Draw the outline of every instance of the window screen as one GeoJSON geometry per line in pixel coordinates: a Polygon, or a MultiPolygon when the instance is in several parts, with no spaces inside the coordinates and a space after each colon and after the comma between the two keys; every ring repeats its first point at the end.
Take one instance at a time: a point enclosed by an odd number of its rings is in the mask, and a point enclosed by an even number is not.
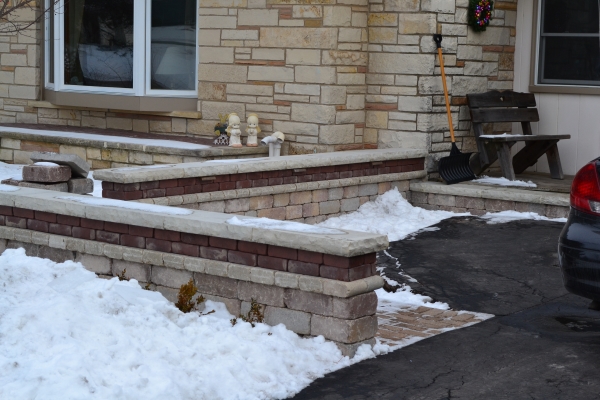
{"type": "Polygon", "coordinates": [[[547,84],[580,85],[585,86],[600,86],[600,0],[541,0],[541,22],[539,56],[538,83],[547,84]]]}

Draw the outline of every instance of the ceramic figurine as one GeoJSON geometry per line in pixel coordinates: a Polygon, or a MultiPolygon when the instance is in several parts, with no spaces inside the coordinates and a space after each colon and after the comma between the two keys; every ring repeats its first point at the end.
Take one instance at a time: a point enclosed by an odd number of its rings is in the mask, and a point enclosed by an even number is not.
{"type": "Polygon", "coordinates": [[[260,127],[258,126],[259,120],[257,115],[252,113],[253,114],[249,114],[247,121],[247,126],[246,133],[248,134],[247,143],[247,147],[258,147],[257,137],[258,133],[262,133],[260,127]]]}
{"type": "Polygon", "coordinates": [[[214,132],[217,137],[214,142],[215,145],[220,146],[229,146],[229,139],[227,131],[228,123],[227,121],[229,116],[228,114],[224,115],[220,114],[219,115],[220,122],[215,125],[214,132]]]}
{"type": "Polygon", "coordinates": [[[239,116],[235,113],[231,113],[229,116],[227,131],[230,137],[229,146],[236,148],[242,147],[241,138],[241,122],[239,116]]]}

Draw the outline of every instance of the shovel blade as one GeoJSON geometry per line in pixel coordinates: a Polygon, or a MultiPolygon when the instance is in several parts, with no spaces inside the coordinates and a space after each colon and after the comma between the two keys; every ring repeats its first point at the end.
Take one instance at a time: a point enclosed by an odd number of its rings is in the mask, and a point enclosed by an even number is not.
{"type": "Polygon", "coordinates": [[[475,179],[476,177],[470,166],[469,160],[472,153],[461,153],[453,142],[452,150],[449,156],[441,158],[439,162],[439,173],[443,180],[448,184],[454,184],[475,179]]]}

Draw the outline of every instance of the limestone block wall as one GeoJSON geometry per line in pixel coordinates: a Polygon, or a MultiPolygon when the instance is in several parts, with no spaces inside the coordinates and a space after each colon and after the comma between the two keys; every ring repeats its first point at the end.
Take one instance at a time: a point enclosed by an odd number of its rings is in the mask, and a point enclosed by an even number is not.
{"type": "Polygon", "coordinates": [[[368,61],[367,44],[367,0],[200,0],[200,43],[199,90],[200,106],[207,129],[215,123],[219,113],[237,112],[241,116],[256,112],[261,119],[261,127],[265,131],[279,130],[287,134],[284,152],[296,154],[364,148],[365,98],[366,91],[365,76],[368,61]]]}
{"type": "MultiPolygon", "coordinates": [[[[473,134],[470,130],[470,117],[466,101],[466,94],[494,90],[512,89],[516,16],[516,0],[495,1],[494,18],[486,32],[477,33],[467,26],[467,14],[468,0],[369,0],[369,62],[366,80],[368,91],[365,103],[366,113],[365,142],[377,143],[380,148],[391,147],[406,147],[426,149],[430,152],[428,167],[430,171],[437,169],[436,161],[450,150],[450,139],[436,48],[432,38],[433,33],[444,34],[443,46],[448,85],[451,96],[453,119],[459,147],[467,151],[476,151],[473,134]]],[[[511,124],[497,124],[487,127],[487,132],[511,132],[511,124]]]]}

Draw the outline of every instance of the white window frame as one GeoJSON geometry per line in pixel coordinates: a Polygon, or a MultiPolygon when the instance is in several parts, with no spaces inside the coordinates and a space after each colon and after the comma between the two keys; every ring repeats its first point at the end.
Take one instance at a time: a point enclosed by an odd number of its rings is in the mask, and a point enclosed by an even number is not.
{"type": "MultiPolygon", "coordinates": [[[[150,89],[150,64],[151,0],[134,0],[133,71],[133,89],[73,85],[65,84],[64,79],[64,12],[65,0],[59,0],[55,6],[54,16],[51,12],[46,13],[45,22],[45,37],[44,78],[45,88],[62,92],[129,96],[162,97],[197,98],[198,88],[198,67],[199,62],[198,41],[199,28],[198,23],[198,5],[196,0],[196,31],[195,35],[196,41],[196,56],[194,72],[194,80],[195,84],[193,90],[176,90],[150,89]],[[53,46],[54,54],[54,83],[49,83],[50,46],[53,46]],[[50,43],[50,18],[54,18],[54,43],[50,43]]],[[[45,0],[45,8],[47,11],[54,0],[45,0]]]]}
{"type": "MultiPolygon", "coordinates": [[[[544,57],[542,53],[542,32],[543,28],[544,6],[545,0],[538,0],[537,3],[536,25],[535,36],[535,65],[533,78],[534,86],[541,87],[554,87],[577,88],[581,88],[600,89],[600,83],[596,84],[593,84],[586,81],[568,80],[549,80],[546,82],[541,82],[541,72],[543,67],[544,57]]],[[[559,36],[566,37],[570,36],[577,37],[591,37],[591,34],[561,34],[553,36],[559,36]]]]}

